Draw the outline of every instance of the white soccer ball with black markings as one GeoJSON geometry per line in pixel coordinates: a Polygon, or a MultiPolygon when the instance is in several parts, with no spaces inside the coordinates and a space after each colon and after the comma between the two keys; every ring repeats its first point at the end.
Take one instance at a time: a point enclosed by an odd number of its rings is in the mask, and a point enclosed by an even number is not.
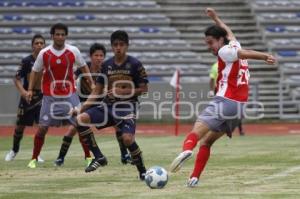
{"type": "Polygon", "coordinates": [[[168,175],[167,171],[163,168],[159,166],[154,166],[150,168],[149,168],[146,173],[145,177],[145,181],[148,186],[153,189],[160,189],[164,187],[167,184],[168,180],[168,175]]]}

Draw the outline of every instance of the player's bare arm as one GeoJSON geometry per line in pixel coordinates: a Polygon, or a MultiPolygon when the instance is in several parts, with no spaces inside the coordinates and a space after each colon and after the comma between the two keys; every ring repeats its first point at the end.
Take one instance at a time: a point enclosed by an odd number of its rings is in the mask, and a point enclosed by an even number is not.
{"type": "Polygon", "coordinates": [[[207,9],[206,7],[206,12],[207,16],[211,18],[216,24],[217,25],[225,29],[228,35],[227,34],[227,39],[230,40],[236,40],[236,39],[232,31],[219,17],[216,12],[213,8],[208,7],[207,9]]]}
{"type": "Polygon", "coordinates": [[[263,60],[268,64],[275,64],[276,60],[274,56],[270,54],[256,51],[252,50],[239,49],[238,52],[238,57],[241,59],[252,59],[263,60]]]}
{"type": "Polygon", "coordinates": [[[14,83],[22,98],[26,99],[27,93],[27,92],[24,88],[22,84],[21,79],[19,77],[15,77],[14,79],[14,83]]]}
{"type": "Polygon", "coordinates": [[[91,91],[95,88],[95,84],[93,80],[88,66],[86,64],[85,66],[80,68],[81,72],[84,74],[89,74],[85,76],[84,77],[89,85],[91,90],[91,91]]]}
{"type": "Polygon", "coordinates": [[[32,98],[33,93],[32,91],[35,84],[36,84],[39,73],[39,72],[34,71],[32,70],[30,74],[30,77],[28,89],[26,96],[26,100],[29,104],[32,98]]]}

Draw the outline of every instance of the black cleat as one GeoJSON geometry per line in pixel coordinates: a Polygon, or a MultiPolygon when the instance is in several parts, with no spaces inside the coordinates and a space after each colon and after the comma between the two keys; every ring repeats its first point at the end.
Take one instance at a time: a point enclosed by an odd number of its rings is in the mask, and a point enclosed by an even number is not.
{"type": "Polygon", "coordinates": [[[64,163],[64,159],[63,158],[59,158],[55,160],[54,163],[55,166],[62,166],[64,163]]]}
{"type": "Polygon", "coordinates": [[[91,163],[86,167],[85,172],[91,172],[95,170],[99,167],[102,166],[106,166],[107,164],[107,160],[104,156],[96,159],[93,159],[91,163]]]}
{"type": "Polygon", "coordinates": [[[142,182],[143,180],[144,182],[145,178],[146,173],[139,173],[139,178],[142,182]]]}
{"type": "Polygon", "coordinates": [[[121,159],[121,163],[125,165],[126,164],[133,164],[131,157],[129,154],[125,154],[124,157],[122,154],[121,159]]]}

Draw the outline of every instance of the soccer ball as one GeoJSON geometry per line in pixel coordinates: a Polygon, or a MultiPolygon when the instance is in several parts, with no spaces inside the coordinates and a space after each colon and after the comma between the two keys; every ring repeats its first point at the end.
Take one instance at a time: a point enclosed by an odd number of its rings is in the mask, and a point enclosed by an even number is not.
{"type": "Polygon", "coordinates": [[[153,189],[160,189],[164,187],[167,184],[168,180],[168,175],[167,171],[163,168],[159,166],[154,166],[150,168],[149,168],[146,173],[145,177],[145,181],[148,186],[153,189]]]}

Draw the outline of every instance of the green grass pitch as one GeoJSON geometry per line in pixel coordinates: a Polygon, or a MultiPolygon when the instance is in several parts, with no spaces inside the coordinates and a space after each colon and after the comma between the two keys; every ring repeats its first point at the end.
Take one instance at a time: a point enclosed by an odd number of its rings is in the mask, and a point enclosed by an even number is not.
{"type": "MultiPolygon", "coordinates": [[[[34,198],[53,199],[61,198],[66,199],[97,199],[101,198],[114,199],[193,199],[197,198],[210,199],[293,199],[300,198],[300,136],[295,135],[283,136],[249,136],[241,137],[235,136],[232,140],[225,137],[216,142],[212,150],[211,157],[201,179],[200,185],[196,188],[187,188],[185,184],[188,176],[193,167],[193,160],[189,160],[183,168],[176,174],[169,174],[169,181],[164,189],[156,190],[148,188],[145,183],[138,180],[135,167],[121,164],[117,142],[113,135],[97,135],[97,141],[103,152],[107,157],[109,162],[107,166],[88,174],[84,172],[83,152],[76,136],[73,141],[63,167],[54,167],[53,163],[58,153],[62,137],[56,136],[47,136],[45,144],[41,154],[46,162],[38,165],[37,169],[30,169],[26,167],[31,156],[32,150],[32,137],[24,137],[21,144],[21,149],[15,160],[11,162],[4,162],[4,156],[11,147],[12,137],[0,137],[0,199],[30,199],[34,198]]],[[[138,135],[137,140],[143,152],[145,163],[147,167],[159,165],[167,169],[180,150],[184,136],[142,136],[138,135]]]]}

